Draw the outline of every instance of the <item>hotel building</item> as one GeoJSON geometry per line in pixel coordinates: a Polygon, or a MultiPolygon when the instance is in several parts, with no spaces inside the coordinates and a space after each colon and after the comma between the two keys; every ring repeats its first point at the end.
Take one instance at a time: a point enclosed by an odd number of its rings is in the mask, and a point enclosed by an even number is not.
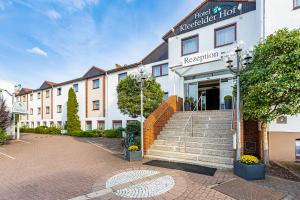
{"type": "MultiPolygon", "coordinates": [[[[138,63],[142,63],[147,73],[152,74],[165,92],[165,99],[174,95],[181,98],[192,97],[196,100],[201,99],[196,111],[215,110],[225,110],[224,97],[232,94],[232,87],[235,81],[234,77],[226,67],[222,57],[230,55],[238,41],[243,41],[243,49],[248,50],[252,48],[262,40],[279,29],[286,27],[290,29],[300,28],[300,0],[277,1],[265,0],[230,0],[206,0],[197,7],[162,37],[162,43],[140,61],[134,64],[122,66],[118,65],[113,69],[107,71],[94,66],[87,71],[83,76],[73,80],[57,83],[46,81],[37,89],[24,89],[19,93],[18,100],[24,102],[30,114],[21,116],[21,124],[33,127],[44,125],[49,126],[53,124],[63,127],[66,121],[66,105],[69,87],[73,87],[76,92],[79,108],[79,115],[82,129],[110,128],[125,127],[127,122],[134,119],[120,113],[117,104],[117,93],[116,89],[118,82],[130,74],[138,72],[138,63]]],[[[299,122],[300,116],[284,116],[280,119],[269,124],[270,158],[276,160],[291,160],[300,159],[300,127],[299,122]]],[[[248,121],[243,123],[244,134],[242,140],[244,152],[253,154],[260,155],[258,122],[248,121]]]]}

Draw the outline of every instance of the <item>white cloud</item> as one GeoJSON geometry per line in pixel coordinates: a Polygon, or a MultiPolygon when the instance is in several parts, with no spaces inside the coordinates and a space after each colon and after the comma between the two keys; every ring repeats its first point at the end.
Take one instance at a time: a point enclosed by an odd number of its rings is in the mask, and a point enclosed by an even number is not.
{"type": "Polygon", "coordinates": [[[99,0],[56,0],[68,9],[71,10],[80,10],[87,6],[91,6],[96,5],[99,3],[99,0]]]}
{"type": "Polygon", "coordinates": [[[9,0],[0,0],[0,11],[4,11],[5,10],[7,6],[11,5],[13,3],[9,0]]]}
{"type": "Polygon", "coordinates": [[[38,47],[34,47],[30,49],[27,49],[27,52],[31,53],[36,55],[43,56],[47,57],[48,56],[47,52],[46,52],[38,47]]]}
{"type": "Polygon", "coordinates": [[[61,18],[61,17],[60,13],[55,10],[48,10],[46,14],[50,19],[52,19],[56,20],[61,18]]]}

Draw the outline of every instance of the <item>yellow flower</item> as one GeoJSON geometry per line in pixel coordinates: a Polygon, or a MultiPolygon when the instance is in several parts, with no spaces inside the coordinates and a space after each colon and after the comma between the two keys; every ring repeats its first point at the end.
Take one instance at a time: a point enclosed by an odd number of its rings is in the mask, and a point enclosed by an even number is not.
{"type": "Polygon", "coordinates": [[[250,155],[244,155],[242,156],[241,157],[240,162],[247,165],[254,165],[259,163],[259,159],[257,157],[250,155]]]}
{"type": "Polygon", "coordinates": [[[134,145],[132,145],[128,147],[128,150],[131,151],[137,151],[138,150],[138,146],[134,145]]]}

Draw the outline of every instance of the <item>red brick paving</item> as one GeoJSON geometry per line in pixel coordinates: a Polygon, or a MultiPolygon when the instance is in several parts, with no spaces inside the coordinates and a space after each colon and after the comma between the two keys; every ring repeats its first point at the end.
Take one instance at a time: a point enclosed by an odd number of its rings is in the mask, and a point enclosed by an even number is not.
{"type": "MultiPolygon", "coordinates": [[[[6,149],[0,149],[0,151],[16,158],[15,160],[0,155],[0,200],[32,200],[38,199],[48,200],[67,199],[87,194],[104,188],[105,181],[110,177],[121,171],[133,169],[154,169],[172,175],[176,182],[176,186],[166,194],[157,197],[147,198],[153,200],[166,199],[164,200],[177,199],[181,200],[186,199],[198,200],[205,199],[217,200],[230,199],[232,198],[206,186],[217,184],[229,180],[234,177],[231,172],[221,171],[217,171],[213,177],[203,175],[146,166],[143,166],[141,162],[135,162],[131,163],[123,160],[120,156],[111,154],[106,151],[91,144],[84,138],[75,138],[67,136],[54,136],[27,134],[21,138],[31,143],[17,142],[3,147],[6,149]]],[[[123,199],[111,193],[97,199],[123,199]]],[[[96,141],[101,143],[101,139],[96,141]]]]}

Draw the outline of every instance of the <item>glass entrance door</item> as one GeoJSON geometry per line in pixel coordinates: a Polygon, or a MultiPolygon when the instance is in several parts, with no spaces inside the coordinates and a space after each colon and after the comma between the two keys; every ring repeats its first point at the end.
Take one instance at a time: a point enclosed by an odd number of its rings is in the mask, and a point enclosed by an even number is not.
{"type": "Polygon", "coordinates": [[[199,110],[203,111],[206,110],[206,91],[200,91],[200,94],[199,94],[201,98],[200,100],[199,109],[199,110]]]}
{"type": "Polygon", "coordinates": [[[198,99],[198,82],[193,82],[195,83],[186,83],[184,89],[185,96],[184,103],[184,109],[185,111],[189,111],[194,110],[195,107],[198,99]]]}

